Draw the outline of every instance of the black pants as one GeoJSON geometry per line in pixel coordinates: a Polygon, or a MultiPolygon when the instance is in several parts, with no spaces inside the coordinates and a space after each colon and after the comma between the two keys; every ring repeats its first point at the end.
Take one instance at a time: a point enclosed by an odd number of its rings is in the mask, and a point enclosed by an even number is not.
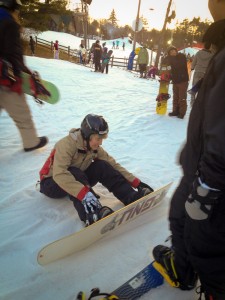
{"type": "MultiPolygon", "coordinates": [[[[79,169],[75,167],[71,167],[68,169],[78,181],[85,185],[88,185],[92,187],[99,182],[109,190],[117,198],[126,205],[136,200],[140,197],[139,193],[133,189],[128,181],[117,171],[108,163],[102,160],[97,160],[90,165],[84,172],[79,169]]],[[[59,198],[64,197],[68,195],[51,177],[41,180],[41,192],[47,196],[51,198],[59,198]]],[[[71,200],[72,200],[81,220],[86,220],[86,214],[83,206],[81,202],[73,196],[69,195],[71,200]]]]}
{"type": "Polygon", "coordinates": [[[109,64],[102,64],[102,69],[101,70],[103,74],[104,72],[104,70],[106,70],[106,74],[108,74],[108,68],[109,64]]]}
{"type": "Polygon", "coordinates": [[[95,62],[95,71],[101,71],[101,66],[100,59],[95,59],[94,64],[95,62]]]}
{"type": "Polygon", "coordinates": [[[193,220],[185,213],[185,203],[191,190],[193,180],[183,177],[178,187],[173,196],[169,215],[170,227],[172,234],[172,242],[175,252],[175,264],[179,277],[182,278],[183,282],[188,282],[196,270],[200,280],[204,291],[208,294],[213,296],[213,300],[225,300],[225,199],[221,203],[213,205],[213,214],[204,220],[193,220]]]}

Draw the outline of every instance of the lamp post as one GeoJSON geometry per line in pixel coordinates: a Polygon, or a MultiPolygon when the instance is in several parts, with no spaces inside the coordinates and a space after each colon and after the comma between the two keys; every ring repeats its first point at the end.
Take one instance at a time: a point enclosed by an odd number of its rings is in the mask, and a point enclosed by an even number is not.
{"type": "Polygon", "coordinates": [[[139,18],[140,10],[141,0],[139,0],[137,14],[136,20],[134,33],[133,46],[133,50],[135,50],[136,44],[136,36],[138,31],[139,23],[139,18]]]}

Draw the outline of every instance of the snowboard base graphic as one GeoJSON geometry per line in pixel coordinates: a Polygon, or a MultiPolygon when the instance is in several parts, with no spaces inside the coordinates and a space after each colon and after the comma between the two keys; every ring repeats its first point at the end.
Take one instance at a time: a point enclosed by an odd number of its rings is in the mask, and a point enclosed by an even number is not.
{"type": "Polygon", "coordinates": [[[156,109],[156,113],[161,115],[165,115],[167,112],[167,102],[170,97],[170,96],[168,93],[169,90],[170,74],[171,67],[167,65],[163,65],[161,66],[160,75],[160,81],[159,92],[156,100],[157,102],[156,109]]]}
{"type": "Polygon", "coordinates": [[[161,203],[165,196],[172,183],[170,183],[161,188],[122,208],[116,211],[110,215],[104,218],[89,226],[84,228],[79,231],[64,237],[47,245],[40,250],[37,257],[37,260],[40,265],[44,265],[73,254],[79,251],[88,247],[92,244],[96,242],[106,236],[111,232],[118,229],[121,226],[131,221],[149,211],[161,203]]]}

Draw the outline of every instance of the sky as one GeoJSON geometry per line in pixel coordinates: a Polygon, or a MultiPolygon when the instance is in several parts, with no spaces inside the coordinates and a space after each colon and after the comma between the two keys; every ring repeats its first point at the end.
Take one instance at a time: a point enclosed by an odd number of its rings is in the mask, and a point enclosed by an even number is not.
{"type": "MultiPolygon", "coordinates": [[[[96,19],[103,18],[108,19],[113,8],[116,13],[117,19],[119,20],[119,24],[123,25],[127,24],[131,26],[133,21],[136,19],[139,0],[123,0],[125,1],[117,0],[93,0],[89,8],[89,12],[91,17],[96,19]]],[[[212,20],[211,16],[208,9],[208,0],[190,0],[186,1],[182,0],[174,0],[172,5],[171,10],[175,10],[177,15],[175,20],[171,26],[174,26],[177,20],[181,21],[186,18],[191,19],[194,17],[199,17],[203,20],[207,19],[212,20]]],[[[167,0],[141,0],[140,15],[141,16],[143,15],[148,20],[150,29],[155,28],[162,29],[163,24],[165,17],[166,11],[169,1],[167,0]],[[155,10],[149,10],[149,8],[153,8],[155,10]]]]}
{"type": "MultiPolygon", "coordinates": [[[[182,173],[177,161],[177,155],[185,139],[190,109],[190,99],[188,95],[188,110],[184,120],[158,115],[155,112],[159,81],[136,78],[133,73],[114,67],[109,69],[109,75],[92,72],[89,68],[66,61],[33,57],[25,57],[27,66],[32,70],[38,71],[43,78],[56,84],[60,90],[61,98],[57,104],[40,106],[28,95],[27,102],[30,108],[39,136],[47,135],[49,139],[47,146],[32,152],[24,152],[17,128],[5,111],[1,111],[0,122],[0,267],[0,299],[9,300],[74,300],[79,291],[86,291],[87,296],[92,288],[98,287],[104,292],[109,292],[116,288],[142,269],[152,260],[152,248],[158,244],[164,243],[169,234],[167,217],[170,199],[177,186],[182,173]],[[103,145],[104,149],[122,165],[156,190],[170,182],[174,182],[162,204],[148,213],[117,230],[88,248],[76,254],[43,267],[38,264],[36,259],[38,251],[45,245],[57,239],[81,229],[83,225],[78,216],[71,201],[66,197],[59,199],[50,199],[39,192],[35,187],[41,168],[57,141],[67,135],[71,128],[79,128],[82,120],[89,113],[102,114],[109,124],[109,134],[103,145]]],[[[141,300],[177,299],[188,300],[195,300],[194,291],[182,291],[165,285],[148,292],[141,300]]],[[[99,184],[93,188],[100,196],[101,203],[115,210],[123,205],[99,184]]],[[[73,40],[79,46],[80,39],[72,35],[65,34],[65,39],[68,38],[67,45],[73,40]]],[[[45,40],[52,41],[53,31],[45,35],[45,40]]],[[[117,57],[123,55],[122,47],[114,52],[117,57]]],[[[172,101],[168,100],[168,111],[172,110],[172,101]]],[[[56,39],[63,39],[60,33],[56,39]]],[[[126,40],[126,47],[132,47],[126,40]]]]}

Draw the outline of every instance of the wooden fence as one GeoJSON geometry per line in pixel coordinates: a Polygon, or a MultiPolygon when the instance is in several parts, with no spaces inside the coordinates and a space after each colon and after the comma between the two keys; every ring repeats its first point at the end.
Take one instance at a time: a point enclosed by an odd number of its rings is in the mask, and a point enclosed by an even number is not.
{"type": "MultiPolygon", "coordinates": [[[[59,44],[59,51],[62,52],[67,55],[69,61],[76,63],[79,63],[80,61],[80,54],[78,49],[71,49],[71,47],[69,46],[67,47],[59,44]]],[[[121,58],[112,56],[110,62],[111,67],[117,67],[125,69],[127,69],[128,65],[128,59],[127,57],[121,58]]],[[[50,42],[40,38],[36,37],[35,38],[36,45],[39,45],[51,51],[53,51],[54,47],[54,42],[52,41],[50,42]]],[[[136,59],[134,59],[133,66],[133,71],[139,71],[138,65],[136,59]]]]}

